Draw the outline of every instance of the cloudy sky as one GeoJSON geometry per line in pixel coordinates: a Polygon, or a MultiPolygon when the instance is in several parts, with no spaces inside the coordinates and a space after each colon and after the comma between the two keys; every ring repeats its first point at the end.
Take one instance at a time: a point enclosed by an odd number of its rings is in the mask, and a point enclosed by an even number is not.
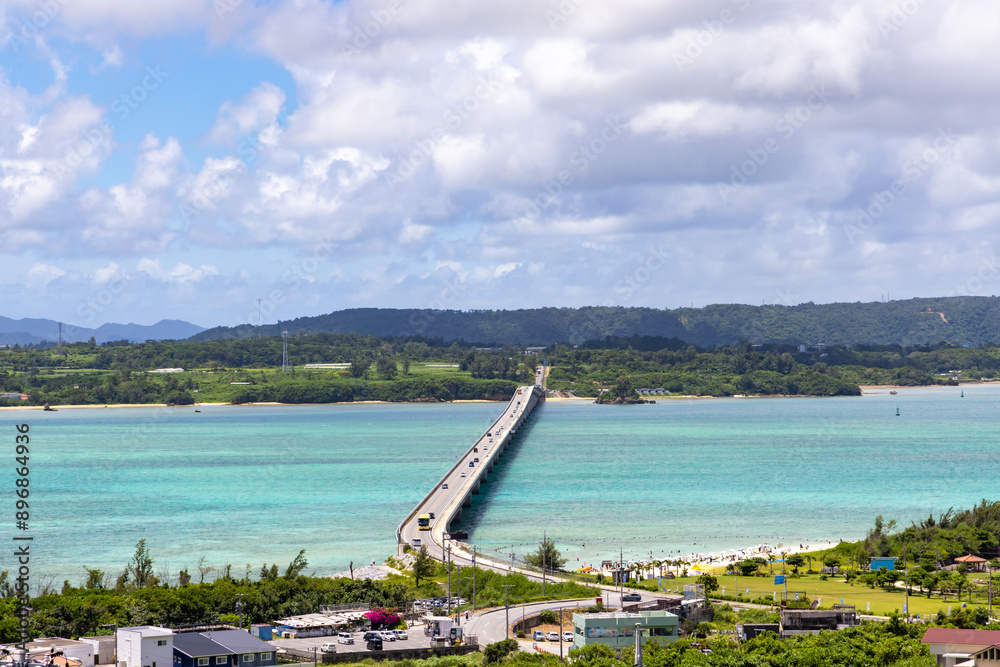
{"type": "Polygon", "coordinates": [[[620,304],[671,307],[726,302],[795,303],[1000,293],[996,246],[1000,233],[999,16],[994,0],[828,0],[500,0],[274,0],[4,0],[0,19],[0,316],[53,318],[83,326],[180,318],[205,326],[257,322],[259,301],[264,323],[358,306],[476,309],[620,304]]]}

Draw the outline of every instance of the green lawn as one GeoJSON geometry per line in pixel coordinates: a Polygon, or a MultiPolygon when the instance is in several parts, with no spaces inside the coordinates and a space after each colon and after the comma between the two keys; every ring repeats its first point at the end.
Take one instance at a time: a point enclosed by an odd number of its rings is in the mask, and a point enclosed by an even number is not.
{"type": "MultiPolygon", "coordinates": [[[[797,578],[788,578],[788,592],[796,591],[805,592],[810,600],[821,599],[821,608],[829,608],[834,604],[840,604],[842,598],[844,604],[855,605],[859,613],[887,616],[894,611],[901,611],[903,606],[903,589],[891,592],[880,589],[872,589],[861,583],[847,584],[843,578],[832,577],[825,581],[821,580],[818,574],[804,574],[797,578]]],[[[748,586],[751,598],[763,597],[781,599],[783,586],[773,584],[773,576],[757,577],[718,576],[720,590],[716,593],[721,595],[723,586],[727,597],[738,593],[744,597],[748,586]]],[[[956,611],[962,604],[953,596],[944,599],[937,592],[930,598],[921,593],[909,595],[909,610],[911,614],[936,614],[940,609],[947,613],[950,605],[956,611]]],[[[696,581],[694,577],[664,580],[664,588],[671,590],[696,581]]],[[[963,600],[970,608],[985,605],[980,603],[968,603],[968,593],[963,591],[963,600]]]]}

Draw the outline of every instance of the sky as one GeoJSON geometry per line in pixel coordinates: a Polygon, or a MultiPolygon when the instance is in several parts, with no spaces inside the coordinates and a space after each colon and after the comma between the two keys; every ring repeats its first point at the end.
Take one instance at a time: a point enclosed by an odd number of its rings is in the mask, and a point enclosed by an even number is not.
{"type": "Polygon", "coordinates": [[[268,323],[355,307],[486,309],[603,305],[669,308],[716,303],[818,303],[1000,293],[1000,154],[999,17],[994,0],[830,0],[818,4],[791,0],[343,0],[4,0],[0,16],[0,316],[45,317],[81,326],[180,319],[204,326],[268,323]]]}

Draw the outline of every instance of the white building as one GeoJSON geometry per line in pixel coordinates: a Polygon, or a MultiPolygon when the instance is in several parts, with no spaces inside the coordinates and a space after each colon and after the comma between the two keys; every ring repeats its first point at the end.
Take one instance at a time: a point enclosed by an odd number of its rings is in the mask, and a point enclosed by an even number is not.
{"type": "MultiPolygon", "coordinates": [[[[41,637],[25,644],[25,648],[28,652],[29,659],[41,661],[45,659],[54,652],[62,652],[65,657],[80,662],[81,667],[94,667],[95,661],[93,646],[86,642],[56,637],[41,637]]],[[[1,647],[13,652],[19,645],[10,644],[1,647]]]]}
{"type": "Polygon", "coordinates": [[[118,629],[116,635],[116,650],[119,667],[173,667],[173,633],[170,629],[153,626],[139,626],[118,629]]]}

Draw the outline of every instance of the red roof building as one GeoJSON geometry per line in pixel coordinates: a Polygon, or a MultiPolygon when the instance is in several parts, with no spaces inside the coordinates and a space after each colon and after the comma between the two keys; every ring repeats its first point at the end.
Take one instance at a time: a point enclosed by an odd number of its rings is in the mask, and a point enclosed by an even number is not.
{"type": "Polygon", "coordinates": [[[941,667],[954,667],[965,662],[969,666],[983,667],[992,663],[985,657],[986,663],[972,657],[983,653],[985,649],[994,648],[1000,646],[1000,631],[986,630],[972,630],[952,628],[941,628],[933,627],[926,630],[921,642],[928,645],[931,653],[941,667]]]}

